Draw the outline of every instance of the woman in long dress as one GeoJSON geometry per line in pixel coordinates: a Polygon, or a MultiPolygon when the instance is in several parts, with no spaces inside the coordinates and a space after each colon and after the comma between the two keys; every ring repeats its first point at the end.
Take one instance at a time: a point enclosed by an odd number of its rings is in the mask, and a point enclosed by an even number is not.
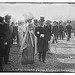
{"type": "Polygon", "coordinates": [[[24,27],[24,22],[23,21],[19,21],[18,26],[18,45],[21,46],[23,38],[23,34],[25,30],[24,27]]]}
{"type": "Polygon", "coordinates": [[[35,46],[35,42],[34,31],[34,27],[32,23],[31,24],[32,20],[33,19],[28,19],[27,21],[28,23],[27,30],[23,39],[21,47],[21,50],[20,50],[22,53],[21,63],[24,65],[27,64],[33,64],[34,62],[34,54],[35,46]]]}

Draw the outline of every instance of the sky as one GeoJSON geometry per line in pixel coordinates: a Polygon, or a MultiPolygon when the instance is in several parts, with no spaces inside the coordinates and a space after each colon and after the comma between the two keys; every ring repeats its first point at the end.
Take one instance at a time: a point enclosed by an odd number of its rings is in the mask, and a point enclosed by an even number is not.
{"type": "Polygon", "coordinates": [[[57,21],[62,20],[63,20],[63,21],[67,19],[72,19],[70,20],[75,19],[75,3],[74,5],[66,4],[58,3],[60,4],[54,4],[56,3],[52,4],[32,4],[28,3],[30,4],[26,3],[20,3],[12,4],[4,3],[0,3],[0,16],[4,16],[8,14],[12,15],[12,18],[16,20],[20,20],[24,19],[24,18],[23,14],[32,13],[33,16],[38,19],[42,16],[45,17],[45,20],[49,20],[48,19],[52,21],[57,20],[57,21]]]}

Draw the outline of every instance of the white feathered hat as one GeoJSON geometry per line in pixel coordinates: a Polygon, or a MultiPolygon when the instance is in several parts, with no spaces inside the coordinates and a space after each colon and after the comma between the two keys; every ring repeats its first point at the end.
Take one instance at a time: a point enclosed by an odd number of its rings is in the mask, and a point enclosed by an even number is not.
{"type": "Polygon", "coordinates": [[[34,19],[34,15],[33,17],[32,13],[28,12],[30,13],[25,13],[23,14],[25,22],[26,21],[30,19],[34,19]]]}

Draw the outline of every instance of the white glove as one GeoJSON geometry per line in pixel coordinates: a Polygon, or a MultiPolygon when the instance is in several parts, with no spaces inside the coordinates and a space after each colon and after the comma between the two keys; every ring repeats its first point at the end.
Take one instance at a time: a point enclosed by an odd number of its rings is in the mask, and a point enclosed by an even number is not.
{"type": "Polygon", "coordinates": [[[40,37],[44,37],[44,34],[41,34],[40,37]]]}
{"type": "Polygon", "coordinates": [[[39,34],[39,32],[36,33],[39,34]]]}

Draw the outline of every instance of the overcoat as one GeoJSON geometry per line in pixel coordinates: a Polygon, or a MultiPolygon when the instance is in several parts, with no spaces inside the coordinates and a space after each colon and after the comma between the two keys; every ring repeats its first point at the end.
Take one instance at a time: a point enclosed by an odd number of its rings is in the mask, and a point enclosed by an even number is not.
{"type": "Polygon", "coordinates": [[[53,26],[52,32],[56,37],[58,34],[59,30],[57,25],[55,26],[53,26]]]}
{"type": "Polygon", "coordinates": [[[59,25],[59,34],[63,34],[64,28],[62,25],[59,25]]]}
{"type": "Polygon", "coordinates": [[[35,32],[35,34],[37,38],[37,51],[40,52],[46,52],[48,49],[48,37],[47,33],[48,35],[47,30],[47,26],[42,27],[40,26],[38,27],[36,27],[35,32]]]}

